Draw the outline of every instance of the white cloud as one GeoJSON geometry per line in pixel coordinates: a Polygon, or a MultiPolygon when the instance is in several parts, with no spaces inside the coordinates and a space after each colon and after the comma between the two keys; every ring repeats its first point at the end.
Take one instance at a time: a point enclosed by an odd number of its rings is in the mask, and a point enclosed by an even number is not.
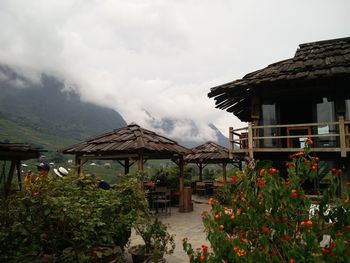
{"type": "MultiPolygon", "coordinates": [[[[350,36],[350,20],[348,14],[350,4],[348,0],[329,1],[325,0],[292,0],[284,1],[270,0],[230,1],[188,0],[175,1],[150,0],[110,1],[79,0],[39,0],[35,1],[15,0],[2,0],[0,4],[0,22],[2,29],[0,36],[0,63],[6,64],[25,74],[29,78],[37,81],[40,73],[45,72],[57,76],[78,89],[84,100],[111,107],[119,111],[128,122],[136,122],[147,127],[147,117],[146,110],[158,118],[171,117],[178,119],[193,119],[203,130],[203,134],[210,139],[210,131],[205,130],[206,124],[211,122],[218,126],[226,136],[229,125],[237,127],[242,125],[232,114],[215,109],[213,100],[206,97],[210,87],[228,82],[271,63],[293,56],[298,44],[311,41],[350,36]]],[[[179,134],[185,134],[188,128],[185,123],[181,123],[175,131],[179,134]]]]}

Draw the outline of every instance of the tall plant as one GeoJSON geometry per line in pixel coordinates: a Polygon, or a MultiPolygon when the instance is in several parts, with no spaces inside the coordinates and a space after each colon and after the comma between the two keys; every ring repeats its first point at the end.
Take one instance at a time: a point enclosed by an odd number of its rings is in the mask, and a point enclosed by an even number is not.
{"type": "Polygon", "coordinates": [[[132,225],[136,218],[138,209],[145,210],[146,202],[143,194],[136,190],[134,180],[123,179],[115,186],[108,190],[104,190],[97,187],[93,175],[83,175],[79,177],[68,176],[64,178],[50,178],[45,184],[39,185],[34,184],[31,188],[12,196],[5,200],[1,200],[0,219],[0,262],[24,262],[46,260],[53,262],[90,262],[94,252],[103,250],[97,248],[102,246],[111,248],[108,253],[114,252],[116,246],[123,248],[128,241],[132,225]]]}
{"type": "Polygon", "coordinates": [[[286,164],[288,171],[288,178],[283,178],[277,169],[267,165],[257,168],[255,164],[251,163],[246,170],[232,177],[232,186],[224,191],[216,198],[210,198],[211,211],[203,214],[203,220],[207,235],[211,245],[211,249],[204,245],[200,248],[194,250],[188,240],[184,239],[184,249],[189,256],[189,262],[330,262],[347,262],[350,257],[350,208],[349,199],[350,191],[349,186],[342,197],[335,195],[340,176],[344,176],[340,169],[333,169],[333,178],[329,188],[325,190],[317,203],[312,203],[305,195],[301,185],[305,180],[313,180],[317,173],[319,158],[312,156],[310,146],[313,142],[309,139],[304,150],[290,156],[292,160],[286,164]]]}

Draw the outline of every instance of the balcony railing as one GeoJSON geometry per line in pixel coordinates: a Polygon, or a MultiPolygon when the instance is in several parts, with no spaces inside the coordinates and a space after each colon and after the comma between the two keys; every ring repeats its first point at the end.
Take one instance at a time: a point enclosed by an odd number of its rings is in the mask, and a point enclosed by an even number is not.
{"type": "Polygon", "coordinates": [[[340,116],[339,121],[335,122],[306,123],[300,124],[290,124],[270,125],[256,126],[249,122],[247,127],[236,129],[230,128],[229,134],[230,148],[230,154],[241,153],[245,153],[254,159],[254,152],[291,152],[298,151],[304,147],[305,139],[310,138],[314,141],[313,151],[320,152],[339,152],[342,157],[346,157],[349,150],[350,152],[349,131],[350,121],[344,121],[344,117],[340,116]]]}

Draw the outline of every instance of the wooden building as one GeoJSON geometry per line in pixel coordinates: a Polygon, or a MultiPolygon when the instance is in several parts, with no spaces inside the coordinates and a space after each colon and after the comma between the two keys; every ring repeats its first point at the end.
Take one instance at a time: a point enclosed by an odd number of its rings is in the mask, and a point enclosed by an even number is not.
{"type": "Polygon", "coordinates": [[[299,151],[303,146],[307,137],[312,138],[314,142],[313,149],[314,154],[319,156],[329,167],[336,166],[350,172],[350,140],[349,136],[350,118],[350,37],[336,39],[300,44],[293,58],[274,63],[264,68],[248,74],[240,79],[212,88],[208,96],[215,99],[216,107],[232,113],[244,122],[248,122],[246,127],[238,129],[230,127],[230,153],[247,155],[255,159],[284,160],[293,152],[299,151]]]}

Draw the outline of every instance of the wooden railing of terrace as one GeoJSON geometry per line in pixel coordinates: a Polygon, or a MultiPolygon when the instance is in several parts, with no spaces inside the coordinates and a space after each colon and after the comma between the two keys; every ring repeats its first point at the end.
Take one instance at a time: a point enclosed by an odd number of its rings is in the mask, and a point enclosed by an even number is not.
{"type": "Polygon", "coordinates": [[[249,122],[247,127],[235,129],[232,127],[229,128],[230,156],[237,154],[245,154],[254,159],[254,153],[261,152],[296,152],[303,148],[306,138],[311,138],[314,142],[313,151],[318,152],[339,152],[341,157],[346,157],[350,149],[349,131],[350,129],[350,121],[344,121],[344,117],[340,116],[337,122],[304,123],[300,124],[288,124],[256,126],[249,122]]]}

